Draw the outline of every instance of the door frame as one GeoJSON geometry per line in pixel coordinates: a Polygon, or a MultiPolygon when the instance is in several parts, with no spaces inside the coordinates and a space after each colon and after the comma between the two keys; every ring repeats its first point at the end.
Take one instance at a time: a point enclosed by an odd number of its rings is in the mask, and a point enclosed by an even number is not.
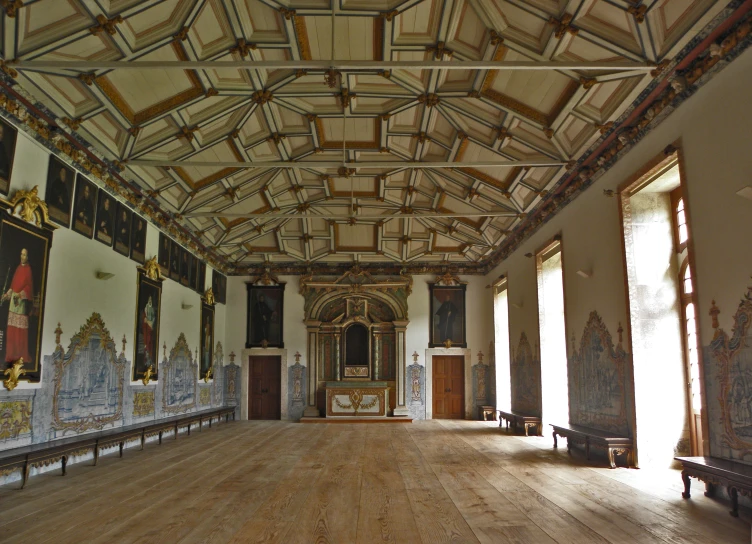
{"type": "Polygon", "coordinates": [[[472,379],[471,356],[471,348],[428,348],[425,352],[425,397],[426,419],[433,419],[433,362],[432,360],[434,356],[464,356],[464,397],[465,401],[464,412],[464,419],[472,419],[473,415],[472,379]]]}
{"type": "Polygon", "coordinates": [[[280,357],[281,372],[280,387],[280,396],[281,400],[280,415],[281,420],[289,420],[288,399],[288,376],[287,349],[277,348],[250,348],[241,351],[241,409],[240,420],[249,420],[249,387],[250,357],[257,356],[257,357],[274,356],[280,357]]]}

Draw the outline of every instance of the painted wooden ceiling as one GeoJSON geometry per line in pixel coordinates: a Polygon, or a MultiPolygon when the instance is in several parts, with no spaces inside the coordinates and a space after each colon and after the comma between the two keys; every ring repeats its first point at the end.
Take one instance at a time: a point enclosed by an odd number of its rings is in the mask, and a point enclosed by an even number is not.
{"type": "Polygon", "coordinates": [[[657,63],[672,57],[729,2],[702,0],[262,0],[26,0],[3,29],[4,59],[97,61],[248,60],[248,69],[213,68],[189,70],[96,70],[85,73],[63,69],[22,71],[16,80],[108,158],[126,164],[123,176],[135,182],[232,266],[291,263],[407,262],[484,264],[512,228],[530,214],[567,171],[566,163],[577,160],[601,135],[601,130],[625,111],[653,79],[649,71],[402,70],[337,73],[253,69],[253,61],[313,60],[580,61],[631,61],[657,63]],[[347,162],[456,161],[456,169],[362,168],[351,171],[335,168],[156,167],[129,165],[132,160],[207,161],[342,161],[343,149],[347,162]],[[501,160],[562,162],[562,166],[463,167],[463,163],[501,160]],[[429,213],[460,214],[456,217],[420,217],[429,213]],[[501,216],[478,217],[489,211],[501,216]]]}

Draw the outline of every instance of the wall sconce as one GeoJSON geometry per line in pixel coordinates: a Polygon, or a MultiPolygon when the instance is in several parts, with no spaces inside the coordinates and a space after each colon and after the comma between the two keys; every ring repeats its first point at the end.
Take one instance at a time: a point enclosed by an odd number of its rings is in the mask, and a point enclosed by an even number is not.
{"type": "Polygon", "coordinates": [[[590,270],[577,270],[576,274],[583,278],[590,278],[592,275],[592,271],[590,270]]]}
{"type": "Polygon", "coordinates": [[[95,273],[95,277],[100,280],[108,280],[116,275],[113,273],[106,272],[102,271],[96,271],[95,273]]]}
{"type": "Polygon", "coordinates": [[[194,306],[192,305],[184,303],[181,303],[181,308],[184,310],[188,310],[192,308],[194,306]]]}

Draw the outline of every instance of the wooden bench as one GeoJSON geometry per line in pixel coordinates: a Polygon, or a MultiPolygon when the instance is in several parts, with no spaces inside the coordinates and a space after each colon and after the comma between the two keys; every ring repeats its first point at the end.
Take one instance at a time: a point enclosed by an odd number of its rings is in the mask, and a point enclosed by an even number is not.
{"type": "Polygon", "coordinates": [[[479,417],[481,421],[496,421],[496,417],[495,415],[496,409],[494,406],[486,405],[478,406],[479,417]]]}
{"type": "Polygon", "coordinates": [[[190,435],[190,424],[197,423],[201,426],[202,422],[208,419],[210,426],[213,419],[224,417],[227,422],[230,416],[235,420],[235,407],[226,407],[217,409],[163,419],[155,422],[139,424],[55,440],[23,447],[0,451],[0,473],[8,474],[15,469],[20,469],[22,473],[22,489],[26,486],[31,468],[49,465],[61,461],[62,475],[66,475],[67,464],[70,457],[92,453],[94,457],[94,465],[98,464],[100,450],[119,445],[119,453],[122,458],[125,444],[133,440],[140,440],[142,451],[147,437],[158,436],[161,445],[163,432],[174,431],[176,440],[179,428],[187,426],[190,435]]]}
{"type": "Polygon", "coordinates": [[[688,500],[691,496],[690,491],[691,483],[690,476],[706,483],[705,496],[711,496],[716,486],[725,486],[732,503],[732,509],[729,513],[734,517],[738,517],[738,495],[752,496],[752,466],[724,459],[709,457],[674,457],[683,465],[681,474],[685,489],[681,496],[688,500]]]}
{"type": "Polygon", "coordinates": [[[617,467],[614,460],[614,455],[626,455],[628,467],[634,466],[633,461],[633,441],[631,438],[620,436],[616,434],[587,427],[576,425],[557,425],[551,424],[553,430],[554,448],[558,448],[557,435],[567,438],[567,451],[571,454],[571,445],[574,443],[582,443],[585,447],[586,458],[590,460],[590,447],[604,448],[607,452],[609,463],[612,469],[617,467]]]}
{"type": "Polygon", "coordinates": [[[512,423],[513,429],[516,433],[517,428],[524,428],[526,436],[529,436],[529,430],[531,427],[535,427],[537,432],[535,433],[539,436],[542,436],[542,432],[541,417],[535,416],[527,415],[511,411],[497,410],[499,414],[499,427],[501,427],[504,420],[506,423],[506,429],[508,432],[510,423],[512,423]]]}

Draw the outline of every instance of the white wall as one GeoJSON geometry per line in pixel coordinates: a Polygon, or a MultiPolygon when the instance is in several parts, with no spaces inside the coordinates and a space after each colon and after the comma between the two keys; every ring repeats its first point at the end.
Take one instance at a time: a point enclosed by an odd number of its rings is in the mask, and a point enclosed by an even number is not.
{"type": "MultiPolygon", "coordinates": [[[[125,356],[132,363],[136,311],[137,263],[95,240],[86,238],[70,229],[59,227],[53,234],[48,270],[41,356],[51,355],[55,348],[55,330],[59,322],[63,331],[61,343],[66,350],[71,338],[94,312],[99,312],[120,353],[124,334],[127,341],[125,356]],[[97,280],[94,275],[98,270],[115,274],[108,280],[97,280]]],[[[168,354],[181,332],[185,334],[188,344],[194,353],[200,339],[200,294],[171,280],[164,279],[162,293],[159,344],[159,361],[163,355],[162,345],[166,342],[168,354]],[[193,306],[187,310],[182,309],[182,303],[193,306]]],[[[49,151],[19,130],[9,195],[21,189],[28,190],[38,184],[40,196],[45,194],[49,151]]],[[[215,341],[225,339],[225,305],[218,304],[215,308],[215,341]]],[[[146,259],[157,254],[159,231],[150,223],[147,230],[146,259]]],[[[36,388],[40,385],[21,381],[18,388],[36,388]]],[[[207,268],[207,286],[211,281],[211,268],[207,268]]],[[[42,363],[42,373],[49,371],[42,363]]],[[[128,376],[132,376],[132,368],[128,368],[128,376]]]]}
{"type": "MultiPolygon", "coordinates": [[[[747,50],[654,129],[586,191],[541,228],[485,278],[489,283],[503,273],[509,276],[510,340],[515,349],[522,330],[526,331],[532,345],[537,342],[537,294],[534,260],[524,257],[524,253],[534,253],[557,233],[562,233],[568,345],[570,349],[573,334],[578,346],[589,312],[597,309],[616,344],[618,324],[624,328],[624,347],[630,354],[627,288],[624,267],[618,198],[603,196],[605,188],[616,191],[669,145],[680,140],[688,193],[689,223],[693,237],[701,344],[707,347],[714,335],[709,312],[713,298],[721,310],[720,326],[730,333],[733,313],[747,290],[752,269],[752,253],[747,248],[745,240],[752,227],[752,202],[737,196],[736,192],[752,183],[752,155],[749,143],[752,139],[752,106],[749,100],[749,89],[752,84],[752,50],[747,50]],[[591,272],[591,278],[581,278],[576,270],[591,272]]],[[[718,406],[718,398],[707,394],[706,405],[718,406]]],[[[718,424],[711,420],[711,435],[718,424]]]]}

